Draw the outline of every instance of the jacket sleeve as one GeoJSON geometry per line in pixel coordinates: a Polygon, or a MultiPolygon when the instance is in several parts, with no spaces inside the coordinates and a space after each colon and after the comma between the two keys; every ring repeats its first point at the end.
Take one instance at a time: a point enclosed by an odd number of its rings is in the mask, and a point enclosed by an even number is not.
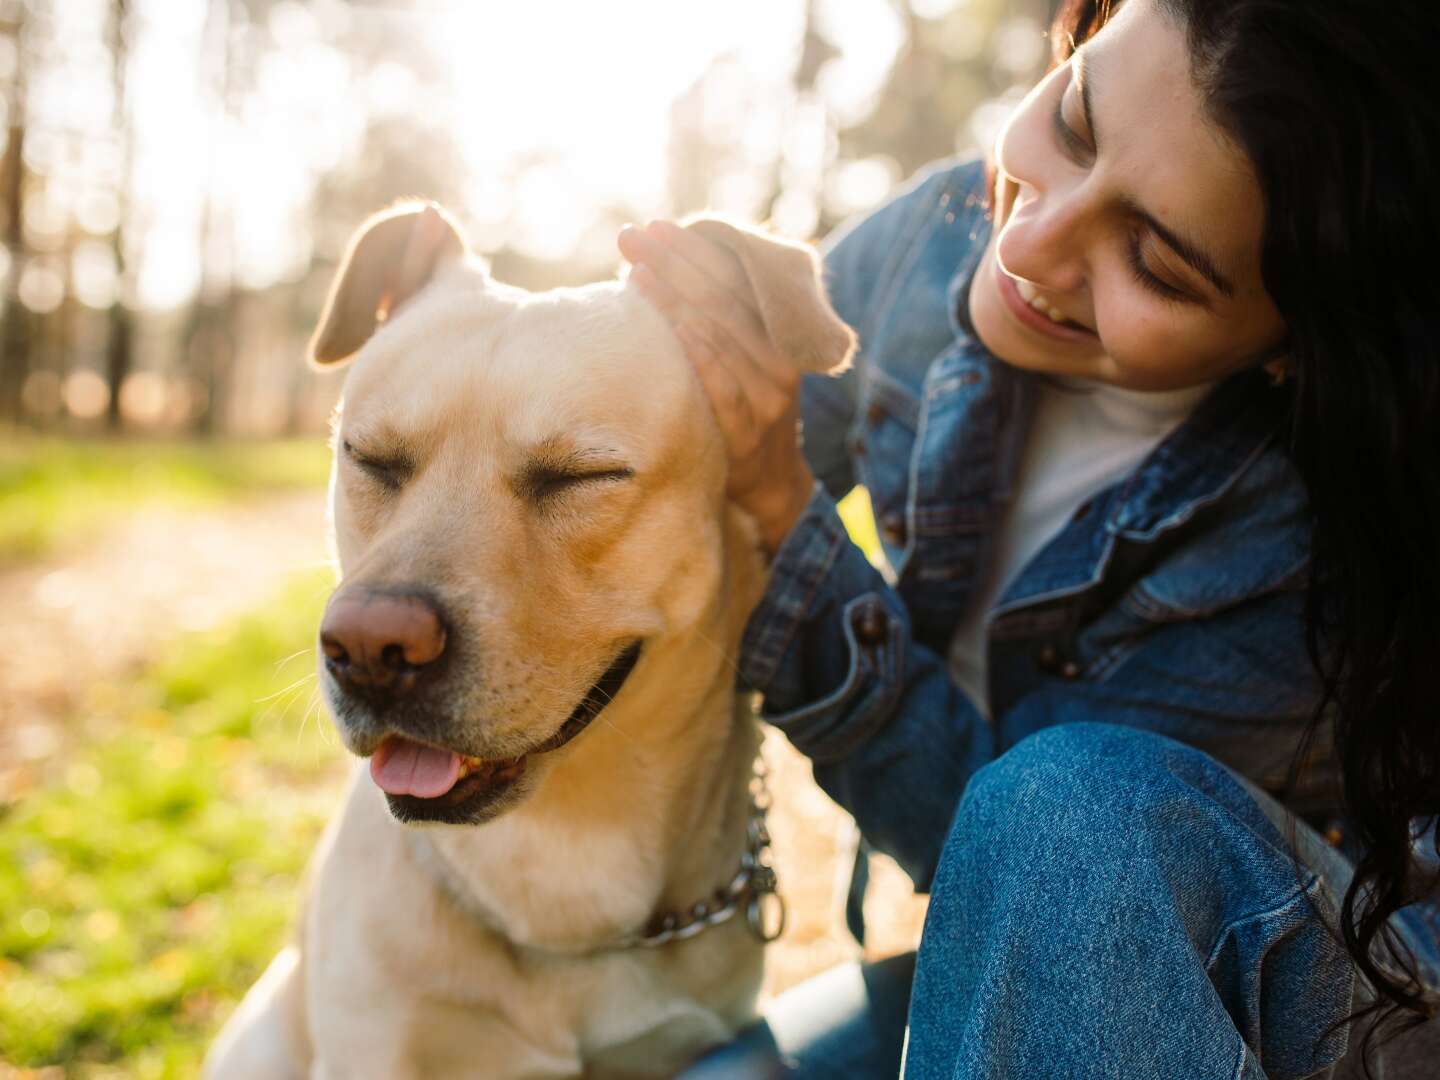
{"type": "Polygon", "coordinates": [[[764,694],[763,716],[814,762],[816,781],[854,816],[869,844],[895,858],[920,890],[929,884],[952,813],[968,778],[995,755],[992,729],[951,679],[942,658],[913,639],[905,604],[849,538],[830,494],[817,482],[810,502],[777,553],[764,597],[747,625],[740,656],[741,681],[764,694]]]}

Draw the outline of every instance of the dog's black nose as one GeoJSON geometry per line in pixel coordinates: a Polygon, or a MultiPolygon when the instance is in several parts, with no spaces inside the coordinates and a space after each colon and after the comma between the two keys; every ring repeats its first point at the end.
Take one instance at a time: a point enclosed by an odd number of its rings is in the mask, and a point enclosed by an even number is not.
{"type": "Polygon", "coordinates": [[[425,668],[442,657],[446,642],[446,628],[432,601],[419,594],[340,589],[327,606],[320,630],[320,641],[327,669],[344,691],[372,697],[392,697],[407,694],[415,688],[425,668]]]}

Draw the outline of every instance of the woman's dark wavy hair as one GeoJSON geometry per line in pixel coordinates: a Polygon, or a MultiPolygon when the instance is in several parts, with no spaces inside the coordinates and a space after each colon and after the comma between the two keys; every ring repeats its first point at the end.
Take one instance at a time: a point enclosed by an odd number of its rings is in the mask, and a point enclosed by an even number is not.
{"type": "MultiPolygon", "coordinates": [[[[1343,903],[1338,930],[1358,969],[1376,992],[1374,1002],[1351,1019],[1373,1016],[1362,1047],[1367,1070],[1377,1031],[1382,1041],[1437,1014],[1410,956],[1392,934],[1388,917],[1434,888],[1415,858],[1412,828],[1440,816],[1440,274],[1440,96],[1433,91],[1440,23],[1433,0],[1155,0],[1187,35],[1192,80],[1214,120],[1243,148],[1253,165],[1266,206],[1261,268],[1265,287],[1286,322],[1295,383],[1290,429],[1292,457],[1307,486],[1314,517],[1306,635],[1323,691],[1310,733],[1330,722],[1343,780],[1344,803],[1363,852],[1343,903]]],[[[1052,28],[1056,62],[1062,62],[1111,16],[1110,0],[1066,0],[1052,28]]]]}

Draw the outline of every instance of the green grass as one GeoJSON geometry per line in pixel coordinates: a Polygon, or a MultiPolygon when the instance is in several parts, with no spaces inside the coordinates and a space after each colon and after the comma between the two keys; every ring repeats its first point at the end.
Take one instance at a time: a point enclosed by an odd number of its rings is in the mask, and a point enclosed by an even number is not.
{"type": "Polygon", "coordinates": [[[118,513],[146,504],[212,504],[243,493],[323,486],[328,470],[329,452],[321,439],[234,443],[73,440],[19,437],[7,431],[0,440],[0,564],[41,555],[63,544],[70,537],[88,535],[118,513]]]}
{"type": "Polygon", "coordinates": [[[42,786],[6,809],[0,820],[0,1062],[18,1066],[62,1065],[66,1076],[180,1077],[193,1075],[214,1029],[280,946],[292,916],[300,872],[334,801],[342,756],[327,718],[313,702],[313,633],[331,580],[318,572],[295,582],[282,596],[231,625],[177,647],[130,686],[102,688],[96,700],[108,702],[110,736],[70,756],[42,786]]]}

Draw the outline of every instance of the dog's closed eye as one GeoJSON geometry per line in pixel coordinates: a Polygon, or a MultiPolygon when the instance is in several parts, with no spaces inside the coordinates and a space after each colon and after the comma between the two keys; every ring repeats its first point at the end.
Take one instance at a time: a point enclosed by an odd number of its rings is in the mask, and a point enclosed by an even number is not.
{"type": "Polygon", "coordinates": [[[517,493],[531,502],[543,503],[558,497],[574,487],[592,483],[621,481],[633,478],[634,470],[627,467],[582,470],[546,464],[533,464],[522,471],[516,482],[517,493]]]}
{"type": "Polygon", "coordinates": [[[369,453],[357,448],[347,440],[341,444],[346,456],[371,478],[389,491],[397,491],[414,474],[414,462],[404,455],[381,455],[369,453]]]}

